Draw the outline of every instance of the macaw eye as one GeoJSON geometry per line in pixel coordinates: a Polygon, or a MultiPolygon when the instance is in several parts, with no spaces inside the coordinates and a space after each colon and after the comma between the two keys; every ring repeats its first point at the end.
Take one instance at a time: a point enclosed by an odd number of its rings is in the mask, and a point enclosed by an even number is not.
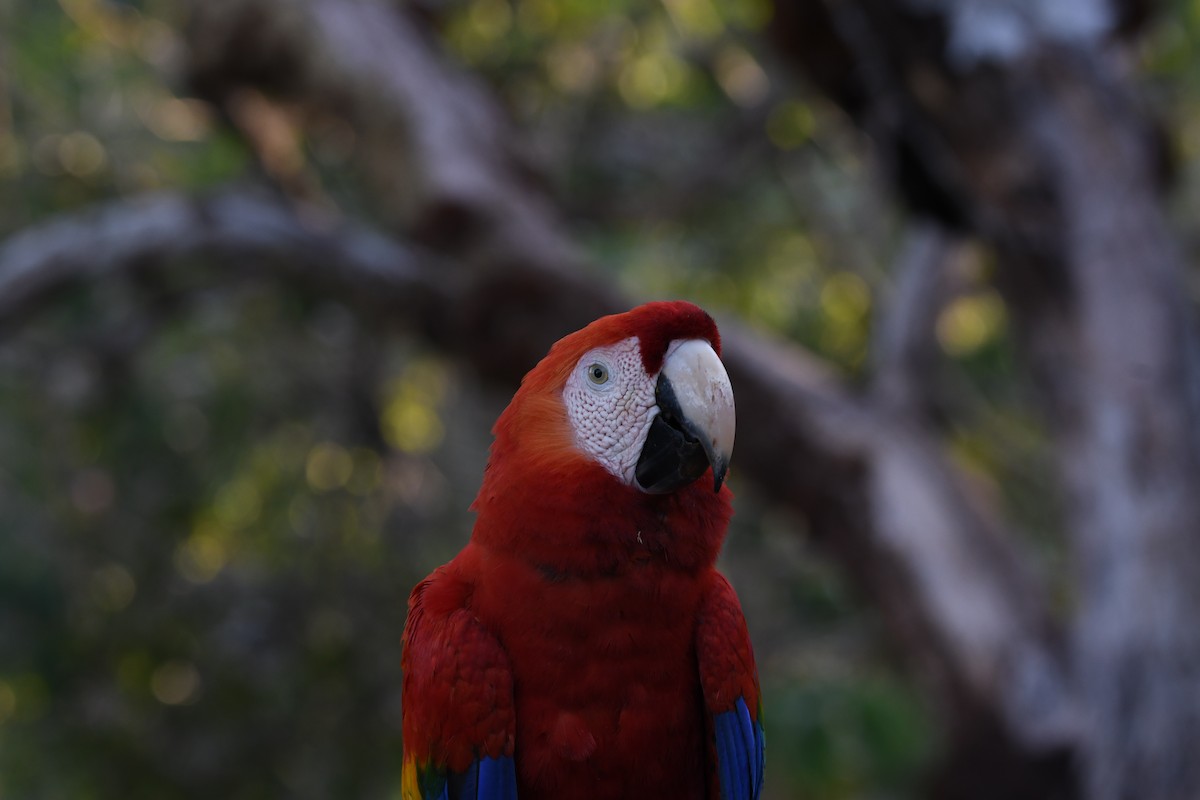
{"type": "Polygon", "coordinates": [[[587,375],[590,382],[596,385],[602,385],[608,382],[609,378],[609,371],[606,366],[598,362],[590,365],[587,369],[587,375]]]}

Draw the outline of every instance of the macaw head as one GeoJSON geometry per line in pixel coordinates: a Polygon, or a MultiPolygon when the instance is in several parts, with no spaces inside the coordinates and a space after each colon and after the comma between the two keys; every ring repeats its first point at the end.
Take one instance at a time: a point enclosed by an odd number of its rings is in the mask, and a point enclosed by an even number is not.
{"type": "Polygon", "coordinates": [[[604,470],[621,484],[647,494],[666,494],[688,487],[710,471],[712,491],[719,491],[725,478],[734,441],[735,425],[734,402],[729,378],[720,359],[720,339],[715,323],[706,312],[687,302],[653,302],[621,314],[604,317],[560,340],[530,373],[496,425],[492,461],[521,458],[542,463],[547,470],[568,466],[604,470]]]}
{"type": "Polygon", "coordinates": [[[474,541],[536,560],[540,567],[576,573],[608,569],[646,553],[660,553],[677,567],[711,565],[719,551],[732,510],[729,488],[723,486],[734,441],[734,402],[729,379],[719,357],[721,343],[715,323],[703,310],[687,302],[656,302],[600,319],[560,340],[528,374],[493,429],[495,437],[481,490],[472,507],[477,513],[474,541]]]}

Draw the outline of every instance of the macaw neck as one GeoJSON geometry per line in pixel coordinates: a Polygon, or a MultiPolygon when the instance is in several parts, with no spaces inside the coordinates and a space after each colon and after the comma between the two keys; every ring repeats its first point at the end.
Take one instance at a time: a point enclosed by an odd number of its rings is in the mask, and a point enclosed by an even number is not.
{"type": "Polygon", "coordinates": [[[675,493],[654,496],[625,485],[598,465],[583,458],[554,464],[552,471],[518,459],[493,458],[473,508],[478,514],[472,537],[477,545],[528,561],[550,576],[580,577],[615,574],[624,569],[656,564],[668,569],[698,571],[713,566],[722,545],[732,510],[729,489],[713,493],[711,473],[675,493]]]}

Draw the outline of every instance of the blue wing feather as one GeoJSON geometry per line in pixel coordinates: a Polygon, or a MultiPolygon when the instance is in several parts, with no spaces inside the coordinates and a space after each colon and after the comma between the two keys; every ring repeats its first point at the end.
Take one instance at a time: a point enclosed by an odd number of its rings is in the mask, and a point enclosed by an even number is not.
{"type": "Polygon", "coordinates": [[[477,800],[517,800],[515,765],[513,759],[509,757],[486,758],[479,762],[479,788],[477,800]]]}
{"type": "Polygon", "coordinates": [[[757,771],[755,785],[755,796],[761,795],[765,773],[765,738],[762,724],[759,722],[754,725],[755,747],[757,755],[757,771]]]}
{"type": "Polygon", "coordinates": [[[736,769],[732,765],[736,762],[731,726],[731,712],[726,712],[715,716],[715,726],[716,748],[722,800],[736,800],[735,787],[736,769]]]}
{"type": "Polygon", "coordinates": [[[737,730],[740,735],[744,753],[747,761],[747,771],[751,779],[750,784],[752,789],[753,783],[754,769],[757,763],[755,738],[754,733],[754,726],[744,699],[739,698],[736,708],[738,715],[738,723],[737,730]]]}
{"type": "Polygon", "coordinates": [[[450,774],[447,783],[447,792],[438,800],[517,800],[515,765],[511,757],[484,757],[473,762],[465,772],[450,774]]]}
{"type": "Polygon", "coordinates": [[[761,793],[765,756],[764,738],[761,724],[751,719],[745,700],[739,697],[735,709],[714,716],[714,729],[722,800],[756,800],[761,793]]]}

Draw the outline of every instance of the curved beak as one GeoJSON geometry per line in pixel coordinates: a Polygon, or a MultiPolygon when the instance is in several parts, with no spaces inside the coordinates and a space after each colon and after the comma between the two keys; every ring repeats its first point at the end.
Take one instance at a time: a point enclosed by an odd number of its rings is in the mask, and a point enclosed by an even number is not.
{"type": "Polygon", "coordinates": [[[735,415],[732,388],[725,368],[710,344],[701,338],[671,342],[657,381],[656,392],[657,415],[652,423],[635,470],[635,478],[640,488],[649,493],[669,493],[692,483],[711,467],[714,478],[714,491],[719,491],[725,478],[734,441],[735,415]]]}

